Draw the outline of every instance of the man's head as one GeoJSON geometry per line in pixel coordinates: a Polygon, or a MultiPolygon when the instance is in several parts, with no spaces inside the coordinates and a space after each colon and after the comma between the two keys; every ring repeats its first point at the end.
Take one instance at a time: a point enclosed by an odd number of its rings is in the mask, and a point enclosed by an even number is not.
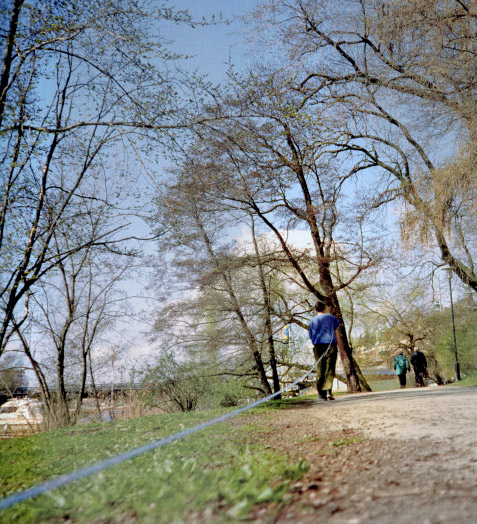
{"type": "Polygon", "coordinates": [[[315,305],[315,309],[318,313],[323,312],[325,311],[326,307],[326,306],[322,301],[318,301],[315,305]]]}

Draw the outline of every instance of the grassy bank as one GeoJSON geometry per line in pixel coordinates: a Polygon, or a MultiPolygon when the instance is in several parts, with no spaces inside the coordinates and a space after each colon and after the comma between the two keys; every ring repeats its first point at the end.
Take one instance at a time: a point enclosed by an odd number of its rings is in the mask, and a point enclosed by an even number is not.
{"type": "MultiPolygon", "coordinates": [[[[235,419],[233,424],[222,423],[97,474],[0,512],[0,523],[82,522],[139,522],[143,523],[186,522],[189,514],[202,512],[210,503],[222,509],[224,522],[234,521],[247,513],[252,505],[266,501],[280,501],[288,486],[290,480],[300,478],[306,470],[306,464],[292,462],[286,457],[260,444],[257,434],[264,431],[264,427],[250,426],[235,419]]],[[[89,424],[0,442],[0,475],[2,479],[0,495],[3,497],[59,475],[64,474],[180,431],[221,414],[217,411],[144,417],[108,424],[89,424]]]]}
{"type": "Polygon", "coordinates": [[[455,382],[451,385],[456,386],[477,386],[477,371],[472,371],[464,378],[461,381],[455,382]]]}
{"type": "Polygon", "coordinates": [[[368,378],[368,383],[374,392],[384,391],[388,391],[396,389],[399,389],[399,384],[398,379],[395,375],[390,378],[386,379],[376,379],[368,378]]]}

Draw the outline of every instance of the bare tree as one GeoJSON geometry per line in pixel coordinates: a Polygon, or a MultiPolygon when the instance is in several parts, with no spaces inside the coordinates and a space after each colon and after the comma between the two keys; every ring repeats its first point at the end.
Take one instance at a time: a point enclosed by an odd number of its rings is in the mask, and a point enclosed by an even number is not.
{"type": "MultiPolygon", "coordinates": [[[[273,322],[273,312],[270,286],[267,284],[264,261],[257,239],[255,228],[255,221],[253,215],[251,215],[251,231],[256,260],[260,286],[263,302],[263,306],[265,330],[268,346],[268,350],[270,361],[270,366],[272,374],[273,388],[275,393],[280,390],[280,386],[277,365],[277,360],[275,348],[273,322]]],[[[277,395],[276,399],[280,399],[282,395],[277,395]]]]}
{"type": "MultiPolygon", "coordinates": [[[[159,219],[161,226],[170,230],[169,241],[162,243],[175,251],[175,262],[182,284],[188,283],[190,293],[200,292],[203,299],[201,306],[203,316],[214,315],[214,311],[223,313],[221,321],[228,325],[230,343],[240,345],[249,351],[259,380],[261,390],[267,394],[272,393],[262,354],[263,336],[261,327],[257,328],[257,318],[261,322],[262,316],[257,316],[257,310],[264,305],[258,306],[244,282],[244,262],[237,253],[231,254],[234,247],[226,242],[227,229],[224,225],[236,220],[202,197],[197,185],[198,179],[193,176],[186,181],[182,177],[177,185],[171,185],[161,201],[161,211],[159,219]]],[[[276,368],[272,355],[274,382],[274,387],[279,389],[276,368]]],[[[230,344],[226,342],[223,349],[230,344]]]]}
{"type": "Polygon", "coordinates": [[[356,306],[359,312],[360,324],[367,327],[367,333],[372,335],[374,349],[380,348],[380,358],[391,368],[394,355],[398,351],[402,351],[410,357],[415,348],[425,350],[431,377],[439,384],[444,384],[444,374],[435,347],[442,320],[441,314],[434,311],[427,279],[420,279],[415,276],[404,275],[402,270],[396,273],[393,278],[389,277],[385,284],[379,286],[375,285],[367,288],[356,301],[356,306]]]}
{"type": "Polygon", "coordinates": [[[465,284],[477,290],[477,278],[474,265],[475,228],[463,226],[475,216],[477,112],[475,91],[477,64],[476,42],[477,14],[474,2],[447,0],[436,2],[425,0],[399,1],[385,4],[376,0],[351,0],[343,2],[297,0],[293,2],[263,2],[260,11],[260,34],[280,41],[282,55],[289,55],[275,69],[294,75],[296,89],[306,100],[326,109],[327,120],[341,126],[342,134],[330,140],[336,155],[352,156],[355,160],[355,173],[372,177],[375,192],[367,185],[367,198],[370,209],[397,201],[402,203],[402,224],[404,232],[417,231],[422,235],[412,235],[412,243],[421,242],[433,235],[433,245],[438,248],[442,263],[448,264],[465,284]]]}
{"type": "MultiPolygon", "coordinates": [[[[128,222],[126,212],[99,235],[88,239],[86,244],[78,234],[59,258],[54,249],[55,230],[60,227],[75,227],[76,212],[81,201],[98,199],[92,182],[104,171],[118,170],[130,184],[126,191],[102,192],[103,205],[114,206],[118,200],[131,215],[138,170],[132,175],[129,163],[132,155],[137,154],[146,142],[164,145],[174,141],[170,130],[184,127],[187,122],[185,103],[178,88],[179,78],[168,69],[167,62],[176,58],[165,49],[161,41],[145,31],[145,23],[166,21],[190,21],[188,14],[160,6],[153,12],[134,0],[95,2],[89,0],[56,2],[25,2],[12,0],[10,18],[2,21],[6,24],[0,95],[1,136],[0,273],[0,354],[26,317],[19,314],[33,288],[62,261],[89,246],[112,246],[129,237],[125,232],[128,222]]],[[[186,88],[186,78],[180,77],[182,93],[186,88]]]]}
{"type": "Polygon", "coordinates": [[[11,352],[6,352],[2,357],[0,364],[0,390],[6,390],[9,395],[13,395],[17,389],[26,386],[24,378],[25,366],[23,360],[23,356],[17,353],[11,352]]]}
{"type": "MultiPolygon", "coordinates": [[[[76,239],[71,227],[59,227],[55,230],[51,254],[57,256],[56,273],[44,278],[38,285],[29,302],[29,330],[35,334],[27,338],[23,325],[12,320],[17,335],[34,371],[39,384],[50,423],[55,426],[69,425],[77,420],[85,393],[88,375],[93,387],[95,382],[92,364],[93,349],[100,343],[102,333],[119,318],[128,314],[125,299],[117,290],[131,265],[129,261],[120,261],[125,255],[115,255],[90,243],[86,248],[64,259],[63,254],[76,239]],[[76,399],[75,412],[71,408],[71,401],[76,399]]],[[[99,230],[106,227],[109,220],[108,213],[104,210],[95,214],[88,203],[89,212],[79,213],[75,222],[85,242],[101,234],[99,230]]]]}
{"type": "MultiPolygon", "coordinates": [[[[216,119],[202,135],[200,144],[191,151],[195,164],[189,170],[197,170],[200,183],[195,186],[217,202],[226,202],[230,208],[253,214],[276,238],[296,277],[313,297],[327,303],[338,318],[343,319],[338,297],[338,293],[360,277],[362,272],[375,264],[380,257],[377,246],[371,247],[359,217],[346,221],[347,215],[339,205],[344,196],[347,181],[353,172],[333,160],[327,149],[333,130],[328,130],[320,110],[304,104],[303,96],[292,91],[286,77],[278,75],[252,76],[247,79],[234,80],[235,93],[210,110],[216,119]],[[309,234],[309,245],[300,251],[293,248],[293,229],[305,229],[309,234]],[[313,264],[318,280],[310,269],[310,260],[313,264]]],[[[355,364],[352,358],[345,327],[343,322],[340,328],[345,350],[341,354],[350,391],[359,391],[360,387],[355,364]]],[[[313,310],[310,303],[307,311],[313,310]]]]}

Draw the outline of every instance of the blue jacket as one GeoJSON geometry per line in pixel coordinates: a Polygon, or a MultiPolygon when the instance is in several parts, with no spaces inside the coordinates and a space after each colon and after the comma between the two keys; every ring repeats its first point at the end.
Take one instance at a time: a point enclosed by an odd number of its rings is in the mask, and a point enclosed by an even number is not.
{"type": "Polygon", "coordinates": [[[338,318],[330,314],[324,313],[323,314],[319,314],[312,318],[309,324],[309,335],[313,344],[327,344],[331,343],[336,344],[337,340],[335,334],[335,330],[340,324],[338,318]]]}
{"type": "Polygon", "coordinates": [[[406,373],[406,371],[410,371],[410,365],[408,360],[406,356],[402,354],[398,354],[394,359],[393,363],[393,367],[396,371],[396,375],[400,375],[406,373]]]}

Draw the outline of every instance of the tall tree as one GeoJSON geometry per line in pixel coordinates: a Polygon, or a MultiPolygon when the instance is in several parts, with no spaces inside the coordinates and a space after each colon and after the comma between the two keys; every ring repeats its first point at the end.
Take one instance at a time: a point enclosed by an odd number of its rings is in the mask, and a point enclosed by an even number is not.
{"type": "MultiPolygon", "coordinates": [[[[131,0],[96,2],[91,0],[51,2],[11,0],[2,20],[6,40],[2,41],[3,57],[0,99],[1,135],[0,272],[0,354],[17,328],[13,323],[27,320],[19,313],[33,287],[63,260],[89,246],[117,245],[128,236],[122,232],[127,225],[126,212],[99,235],[84,241],[79,228],[75,228],[81,201],[102,199],[105,206],[114,206],[118,197],[123,208],[132,207],[138,170],[130,170],[129,158],[150,140],[163,145],[173,140],[169,131],[186,125],[185,104],[177,88],[178,80],[165,63],[175,58],[149,30],[151,22],[190,20],[186,14],[164,7],[131,0]],[[127,191],[107,186],[98,198],[94,184],[89,182],[114,169],[124,176],[130,186],[127,191]],[[68,225],[71,229],[69,246],[59,258],[54,251],[55,229],[68,225]]],[[[187,83],[181,78],[182,93],[187,83]]]]}
{"type": "Polygon", "coordinates": [[[260,34],[273,38],[274,47],[280,46],[281,58],[275,69],[288,71],[295,80],[295,89],[303,94],[307,101],[328,108],[327,118],[341,127],[342,134],[333,139],[336,155],[351,155],[357,160],[355,174],[365,174],[375,187],[366,183],[369,205],[374,208],[396,201],[401,202],[402,225],[405,232],[416,231],[421,235],[411,235],[411,242],[418,243],[433,237],[433,244],[439,251],[442,263],[448,264],[464,283],[477,291],[477,277],[474,264],[475,228],[465,226],[475,215],[477,124],[476,87],[477,55],[477,14],[475,2],[456,0],[415,0],[384,3],[377,0],[348,0],[344,2],[297,0],[293,2],[264,1],[259,11],[260,34]]]}
{"type": "MultiPolygon", "coordinates": [[[[220,322],[225,322],[228,326],[230,342],[224,341],[224,349],[231,344],[240,344],[249,351],[262,391],[267,394],[273,393],[268,380],[262,349],[263,341],[263,325],[257,328],[257,318],[264,318],[257,311],[264,311],[264,304],[257,305],[255,299],[245,285],[240,272],[244,270],[244,262],[236,253],[231,255],[232,246],[226,242],[227,227],[234,218],[224,212],[224,208],[204,198],[199,189],[201,179],[191,172],[187,180],[182,174],[176,185],[171,184],[161,200],[160,221],[162,227],[170,230],[168,247],[175,251],[175,264],[179,270],[182,286],[186,281],[189,286],[189,292],[200,292],[205,302],[202,306],[202,315],[207,317],[209,309],[213,320],[220,310],[223,314],[220,322]]],[[[272,353],[272,362],[275,389],[278,387],[278,378],[272,353]]],[[[186,162],[184,169],[188,169],[191,165],[186,162]]],[[[167,245],[164,239],[162,246],[167,245]]]]}
{"type": "MultiPolygon", "coordinates": [[[[123,294],[118,290],[131,266],[130,260],[121,260],[125,257],[119,253],[114,259],[108,250],[99,251],[97,246],[91,245],[63,260],[63,253],[69,249],[70,228],[56,228],[54,236],[54,246],[51,252],[59,258],[55,272],[41,281],[30,298],[32,312],[25,327],[14,319],[15,334],[20,340],[20,346],[28,358],[40,386],[49,423],[56,427],[74,423],[78,419],[88,380],[94,387],[95,381],[92,363],[95,349],[103,343],[102,336],[106,328],[110,328],[120,318],[124,318],[128,314],[127,302],[123,294]],[[70,409],[72,401],[76,401],[75,411],[70,409]]],[[[107,223],[107,216],[91,214],[89,225],[85,218],[86,212],[81,221],[83,239],[94,238],[107,223]]],[[[75,227],[81,227],[78,221],[75,227]]]]}
{"type": "MultiPolygon", "coordinates": [[[[262,295],[265,330],[268,346],[268,350],[270,361],[270,366],[272,374],[273,388],[275,393],[280,391],[280,386],[277,365],[277,360],[275,348],[273,321],[273,313],[270,287],[267,283],[263,258],[259,245],[255,229],[255,223],[253,215],[251,215],[251,231],[259,279],[259,283],[262,295]]],[[[282,395],[278,395],[275,399],[280,399],[282,395]]]]}
{"type": "MultiPolygon", "coordinates": [[[[277,74],[259,78],[253,75],[247,80],[236,81],[234,94],[211,110],[216,120],[202,136],[202,143],[192,152],[196,160],[196,169],[207,197],[252,214],[276,237],[296,276],[311,295],[329,305],[333,314],[343,320],[338,293],[360,277],[362,272],[373,265],[380,256],[377,248],[371,248],[360,220],[348,220],[343,205],[347,180],[352,174],[352,169],[336,163],[326,149],[334,131],[327,128],[328,122],[320,110],[306,104],[301,94],[294,93],[286,77],[277,74]],[[290,232],[295,229],[305,229],[309,235],[309,244],[301,253],[293,247],[293,236],[290,232]]],[[[360,391],[358,375],[347,338],[345,325],[342,321],[340,328],[345,347],[341,354],[350,391],[360,391]]]]}

